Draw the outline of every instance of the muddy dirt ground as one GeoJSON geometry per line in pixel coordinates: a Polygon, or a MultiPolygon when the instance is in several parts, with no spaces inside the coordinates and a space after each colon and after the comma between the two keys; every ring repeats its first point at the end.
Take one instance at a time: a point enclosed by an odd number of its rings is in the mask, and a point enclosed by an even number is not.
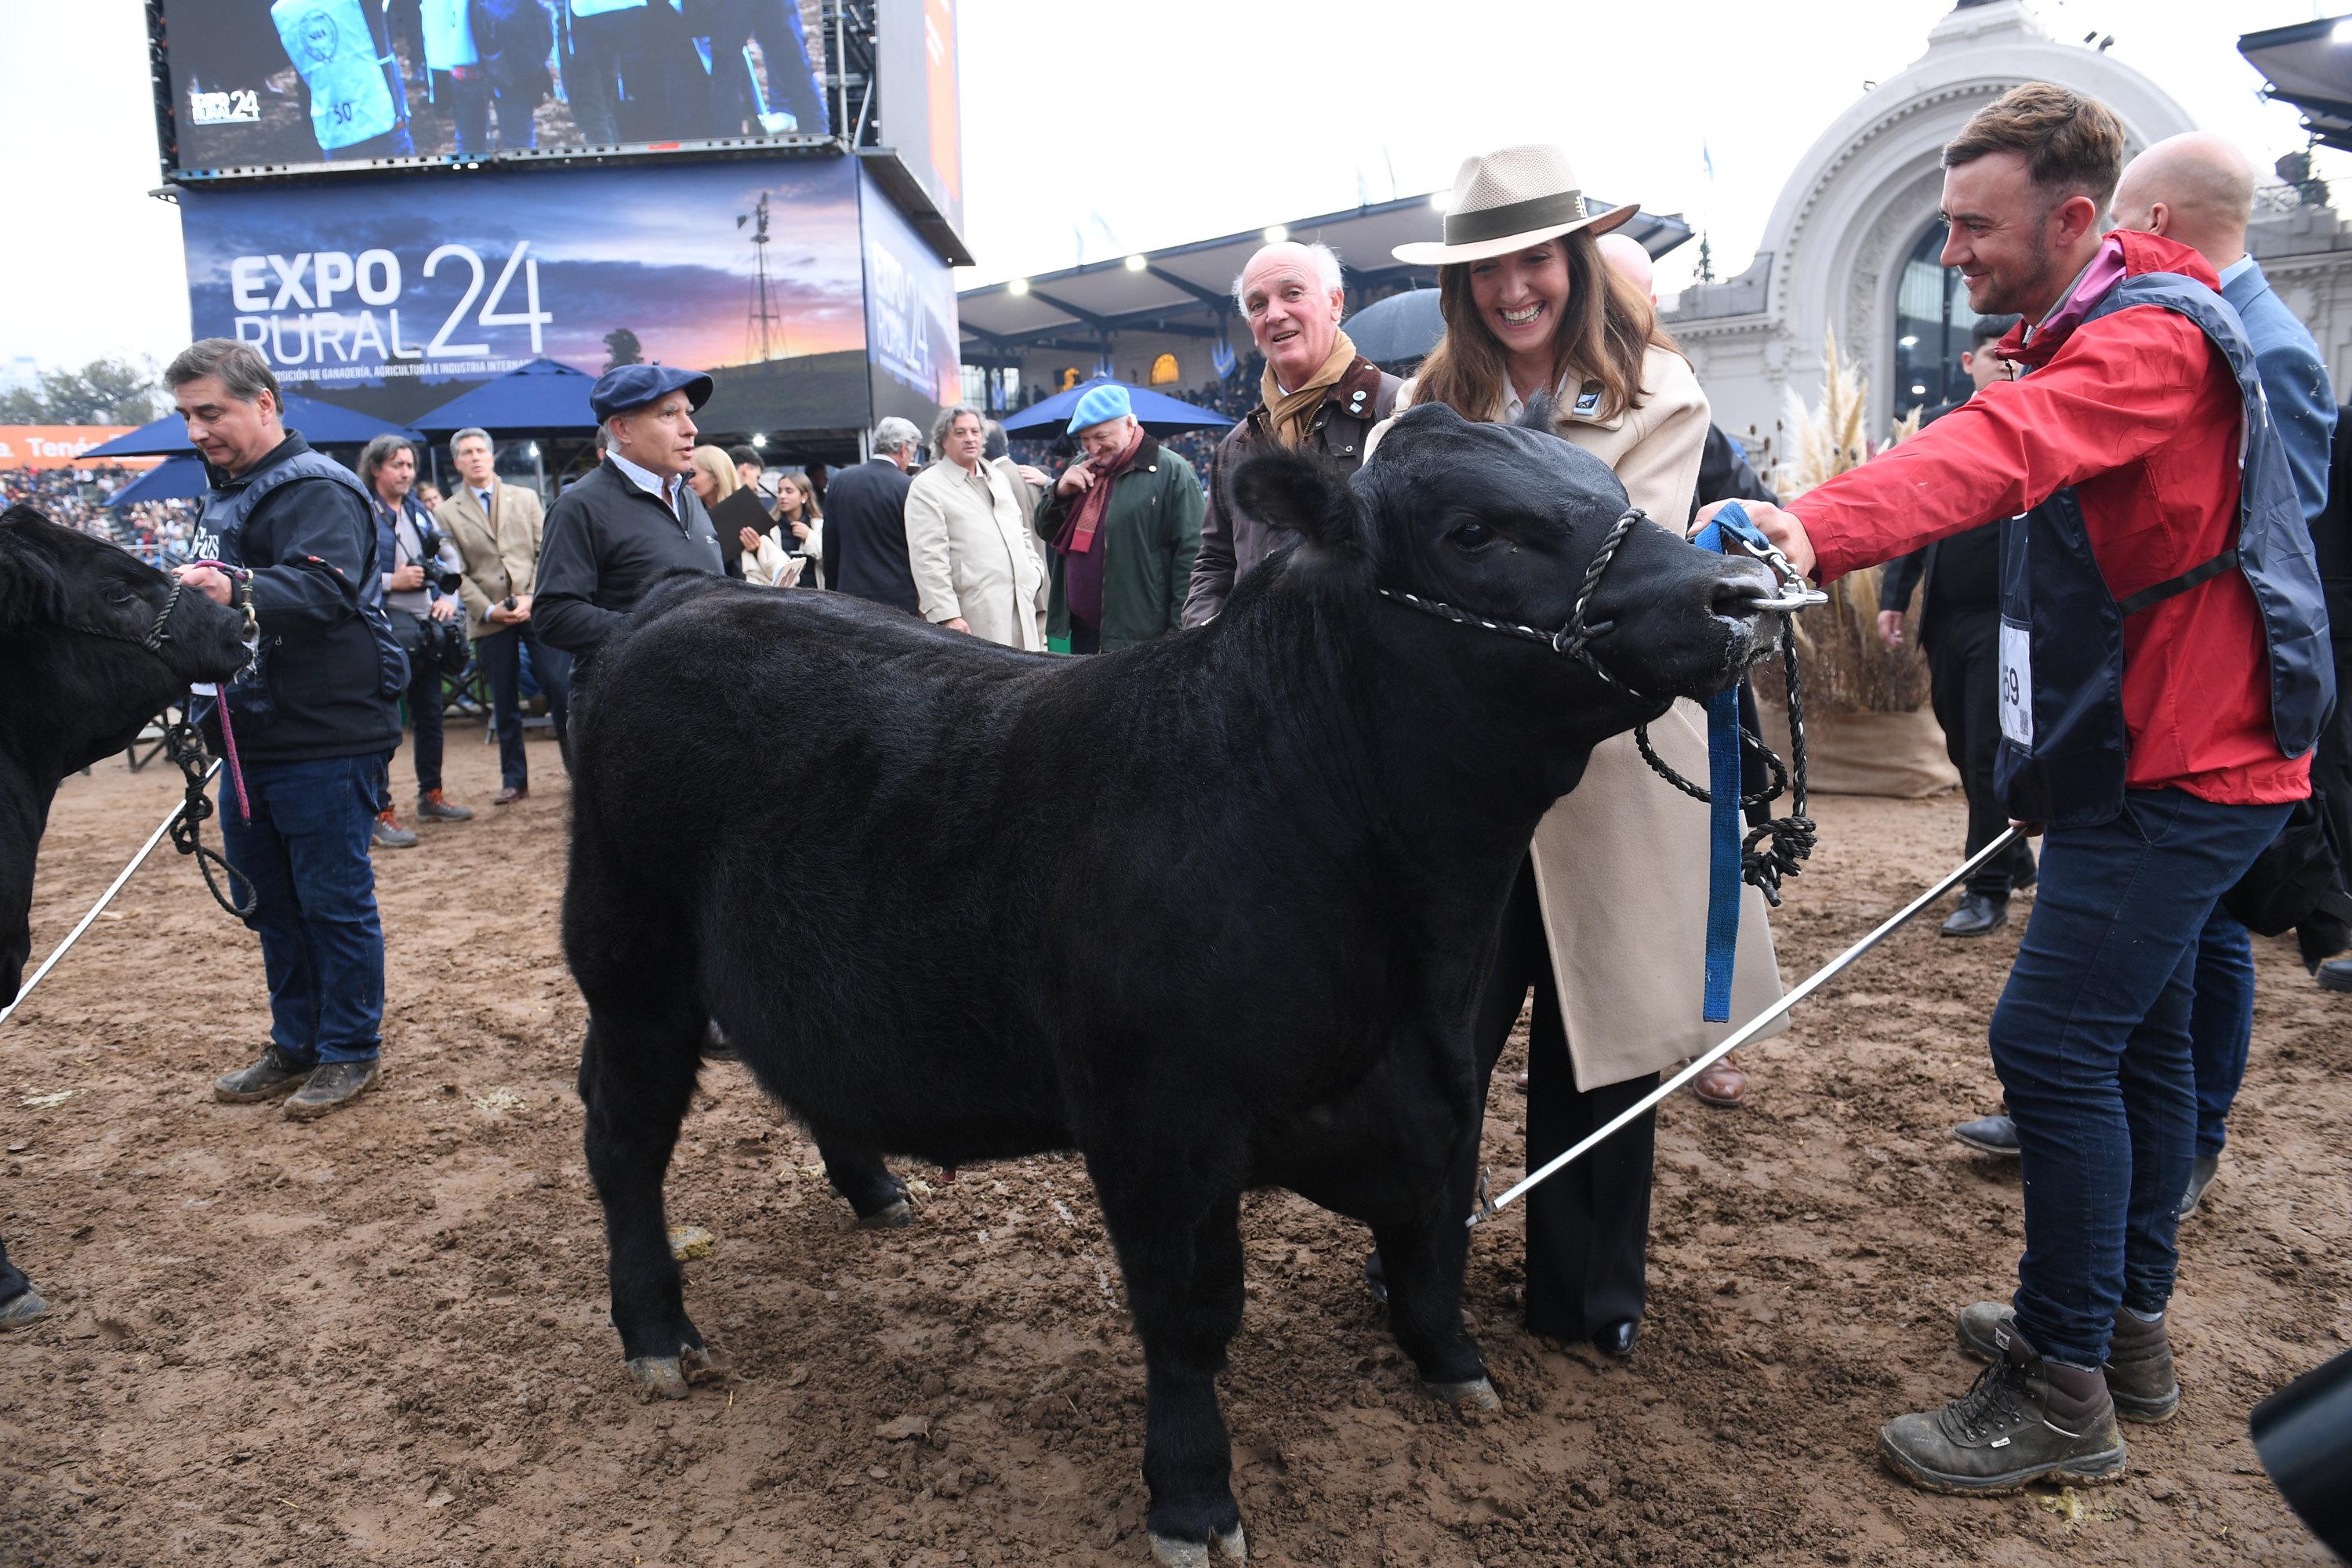
{"type": "MultiPolygon", "coordinates": [[[[572,1075],[583,1016],[555,942],[566,795],[551,743],[534,742],[535,796],[493,813],[494,753],[466,728],[451,734],[451,792],[479,815],[378,859],[391,961],[385,1082],[355,1108],[309,1126],[209,1100],[211,1078],[252,1058],[267,1026],[257,950],[166,848],[0,1037],[0,1234],[56,1308],[0,1343],[0,1563],[154,1564],[1142,1564],[1141,1370],[1084,1170],[1064,1158],[936,1173],[912,1230],[863,1234],[826,1190],[813,1148],[733,1065],[709,1068],[668,1184],[673,1222],[708,1227],[716,1248],[688,1268],[689,1307],[736,1370],[682,1405],[633,1399],[605,1315],[600,1225],[583,1167],[572,1075]]],[[[2001,1565],[2325,1561],[2262,1474],[2244,1429],[2253,1402],[2352,1339],[2352,1005],[2315,992],[2284,947],[2263,942],[2255,1050],[2219,1184],[2188,1228],[2174,1321],[2187,1404],[2169,1426],[2127,1428],[2132,1472],[2122,1486],[1990,1501],[1924,1497],[1881,1472],[1873,1440],[1883,1419],[1959,1392],[1976,1370],[1952,1347],[1952,1313],[2009,1288],[2021,1235],[2015,1168],[1969,1153],[1947,1130],[1995,1103],[1982,1027],[2016,939],[1939,942],[1931,921],[1902,934],[1747,1059],[1759,1087],[1750,1108],[1727,1114],[1680,1098],[1662,1114],[1650,1314],[1630,1366],[1521,1332],[1517,1222],[1477,1233],[1467,1292],[1506,1408],[1465,1418],[1420,1396],[1359,1280],[1365,1233],[1278,1192],[1247,1201],[1248,1309],[1223,1393],[1255,1559],[1268,1564],[1832,1563],[2001,1565]]],[[[1958,804],[1825,799],[1820,855],[1777,924],[1786,970],[1808,972],[1957,858],[1958,804]]],[[[177,780],[110,763],[61,792],[41,859],[34,952],[45,954],[164,812],[177,780]]],[[[1486,1134],[1496,1178],[1518,1173],[1520,1100],[1498,1086],[1486,1134]]]]}

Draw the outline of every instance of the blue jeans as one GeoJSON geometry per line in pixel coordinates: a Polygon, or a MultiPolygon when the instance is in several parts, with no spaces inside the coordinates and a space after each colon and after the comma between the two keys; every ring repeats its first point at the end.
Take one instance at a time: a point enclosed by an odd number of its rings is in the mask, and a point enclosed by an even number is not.
{"type": "Polygon", "coordinates": [[[226,790],[219,816],[227,859],[253,884],[258,905],[247,922],[259,935],[272,1012],[271,1040],[287,1058],[299,1065],[369,1060],[378,1057],[384,988],[384,950],[369,850],[378,786],[390,754],[381,752],[346,758],[247,764],[244,773],[254,817],[240,821],[233,790],[226,790]]]}
{"type": "Polygon", "coordinates": [[[2174,1209],[2189,1177],[2197,1113],[2189,1036],[2198,941],[2217,901],[2280,831],[2288,807],[2218,805],[2177,790],[2129,791],[2122,815],[2101,826],[2050,830],[2043,842],[2039,895],[1990,1028],[1991,1055],[2020,1137],[2026,1241],[2013,1307],[2025,1337],[2047,1358],[2084,1368],[2102,1364],[2119,1307],[2157,1313],[2169,1301],[2177,1263],[2174,1209]]]}
{"type": "Polygon", "coordinates": [[[2218,1157],[2226,1142],[2226,1121],[2247,1068],[2252,1023],[2255,979],[2249,928],[2217,905],[2200,937],[2195,965],[2190,1035],[2197,1104],[2196,1154],[2218,1157]]]}

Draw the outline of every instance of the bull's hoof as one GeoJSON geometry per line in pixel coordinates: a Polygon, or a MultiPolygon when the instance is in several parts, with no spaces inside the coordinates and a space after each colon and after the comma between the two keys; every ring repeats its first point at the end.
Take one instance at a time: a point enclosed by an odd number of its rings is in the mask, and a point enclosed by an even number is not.
{"type": "Polygon", "coordinates": [[[1195,1542],[1178,1540],[1154,1533],[1150,1536],[1154,1560],[1166,1568],[1207,1568],[1213,1547],[1219,1557],[1236,1563],[1245,1563],[1247,1559],[1247,1543],[1244,1527],[1237,1521],[1230,1531],[1215,1535],[1211,1542],[1195,1542]]]}
{"type": "Polygon", "coordinates": [[[705,1346],[682,1345],[677,1357],[637,1357],[627,1360],[626,1370],[633,1381],[650,1396],[679,1400],[688,1399],[690,1384],[724,1375],[724,1363],[705,1346]]]}
{"type": "Polygon", "coordinates": [[[1431,1396],[1454,1405],[1485,1411],[1493,1411],[1501,1408],[1501,1402],[1488,1378],[1481,1376],[1465,1382],[1447,1383],[1426,1382],[1422,1385],[1431,1396]]]}
{"type": "Polygon", "coordinates": [[[872,1229],[904,1228],[912,1224],[913,1213],[909,1203],[905,1197],[900,1197],[870,1213],[859,1215],[856,1222],[859,1227],[872,1229]]]}

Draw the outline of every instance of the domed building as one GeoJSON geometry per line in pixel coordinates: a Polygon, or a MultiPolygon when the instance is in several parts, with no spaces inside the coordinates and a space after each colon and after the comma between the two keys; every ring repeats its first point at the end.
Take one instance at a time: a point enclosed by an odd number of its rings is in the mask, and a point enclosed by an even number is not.
{"type": "MultiPolygon", "coordinates": [[[[1834,331],[1839,354],[1868,376],[1871,429],[1881,436],[1901,413],[1962,396],[1969,387],[1958,362],[1976,322],[1957,272],[1940,267],[1940,151],[1976,110],[2028,79],[2057,81],[2102,100],[2122,119],[2130,153],[2195,126],[2185,110],[2153,80],[2100,49],[2052,39],[2022,0],[1962,0],[1930,30],[1926,54],[1848,108],[1810,148],[1782,189],[1752,265],[1734,279],[1688,288],[1664,318],[1697,367],[1721,426],[1772,457],[1790,388],[1810,403],[1822,395],[1826,336],[1834,331]]],[[[2308,183],[2263,191],[2249,244],[2279,294],[2318,339],[2340,395],[2352,381],[2352,234],[2326,203],[2324,187],[2308,183]]]]}

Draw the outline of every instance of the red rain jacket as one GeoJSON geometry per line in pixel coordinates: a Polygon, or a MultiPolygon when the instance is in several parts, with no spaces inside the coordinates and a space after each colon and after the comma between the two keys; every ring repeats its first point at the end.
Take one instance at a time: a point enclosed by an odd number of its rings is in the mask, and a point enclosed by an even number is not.
{"type": "MultiPolygon", "coordinates": [[[[2128,308],[2066,332],[2013,333],[1993,351],[2032,370],[2021,381],[1996,383],[1896,447],[1790,501],[1818,554],[1821,583],[1992,521],[2024,512],[2066,485],[2075,487],[2095,558],[2117,600],[2191,568],[2234,544],[2239,500],[2238,450],[2244,409],[2227,363],[2188,319],[2154,306],[2128,308]]],[[[2282,757],[2273,732],[2263,630],[2254,597],[2240,573],[2230,572],[2126,620],[2123,701],[2131,746],[2127,788],[2177,787],[2217,804],[2273,804],[2307,796],[2310,760],[2282,757]]],[[[2195,250],[2147,233],[2118,230],[2126,273],[2175,272],[2218,289],[2216,273],[2195,250]]]]}

